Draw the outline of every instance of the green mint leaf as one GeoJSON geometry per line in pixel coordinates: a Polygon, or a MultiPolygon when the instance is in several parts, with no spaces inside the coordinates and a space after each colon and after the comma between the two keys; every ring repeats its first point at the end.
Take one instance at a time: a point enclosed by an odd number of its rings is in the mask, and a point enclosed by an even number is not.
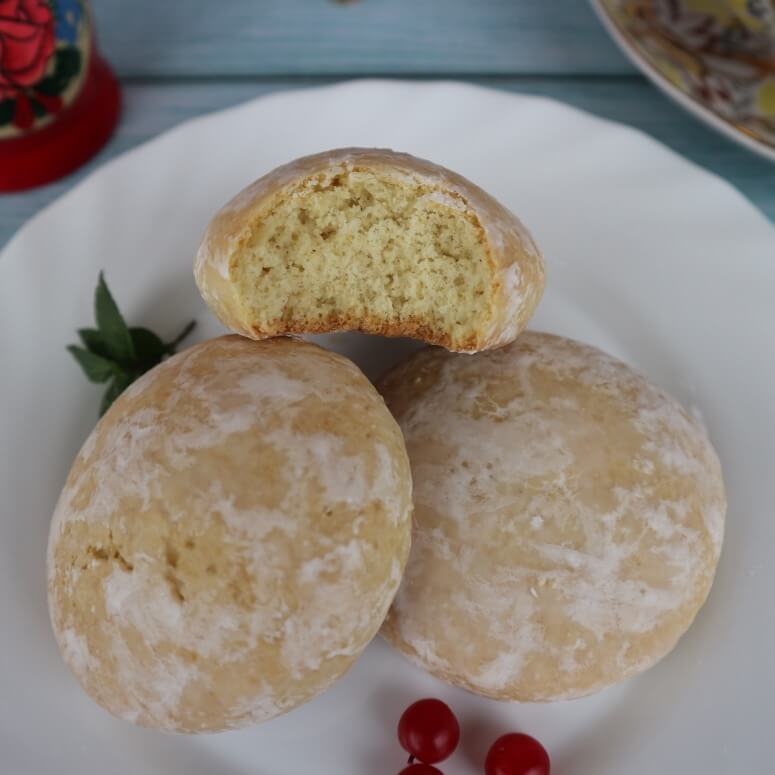
{"type": "Polygon", "coordinates": [[[177,347],[193,330],[196,326],[196,321],[191,320],[186,326],[180,334],[173,340],[165,345],[166,351],[169,355],[175,354],[177,347]]]}
{"type": "Polygon", "coordinates": [[[71,345],[66,348],[79,364],[89,380],[96,383],[103,383],[109,380],[116,372],[115,366],[111,361],[85,349],[76,345],[71,345]]]}
{"type": "Polygon", "coordinates": [[[95,317],[99,331],[108,352],[113,359],[123,364],[133,363],[135,357],[134,345],[128,328],[109,290],[104,278],[104,273],[100,272],[97,288],[95,292],[95,317]]]}
{"type": "Polygon", "coordinates": [[[116,375],[103,396],[100,408],[100,417],[103,416],[114,402],[135,379],[140,375],[136,373],[126,373],[124,372],[116,375]]]}
{"type": "Polygon", "coordinates": [[[138,327],[136,328],[131,328],[130,331],[138,363],[146,368],[150,368],[160,362],[163,356],[167,354],[167,347],[160,337],[147,328],[138,327]]]}
{"type": "Polygon", "coordinates": [[[87,350],[95,354],[109,359],[110,358],[101,335],[98,329],[90,328],[78,329],[77,333],[81,341],[87,350]]]}
{"type": "Polygon", "coordinates": [[[100,417],[104,414],[129,385],[168,356],[174,354],[178,345],[188,336],[196,324],[192,320],[172,342],[164,342],[155,332],[143,327],[128,327],[106,283],[102,271],[95,291],[95,315],[97,327],[79,329],[77,333],[84,346],[71,345],[67,348],[91,381],[101,383],[109,382],[100,407],[100,417]]]}

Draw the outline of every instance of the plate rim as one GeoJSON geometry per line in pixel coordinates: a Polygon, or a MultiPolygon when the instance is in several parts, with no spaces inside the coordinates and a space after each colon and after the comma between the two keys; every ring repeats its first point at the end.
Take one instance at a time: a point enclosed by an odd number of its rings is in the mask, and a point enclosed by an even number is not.
{"type": "MultiPolygon", "coordinates": [[[[722,175],[685,156],[639,127],[599,115],[590,110],[578,107],[549,96],[508,91],[492,86],[445,78],[411,81],[399,78],[364,77],[347,79],[328,84],[304,86],[297,89],[282,89],[241,101],[233,105],[189,117],[104,161],[73,185],[46,204],[23,222],[0,249],[0,261],[41,217],[68,201],[71,195],[85,187],[97,176],[108,170],[126,163],[136,153],[142,152],[147,146],[170,139],[177,133],[231,113],[236,114],[258,104],[319,92],[366,88],[397,87],[414,90],[431,90],[442,86],[472,92],[482,92],[503,100],[521,100],[547,103],[557,108],[581,115],[609,128],[614,127],[619,131],[632,133],[682,164],[711,177],[741,199],[775,230],[775,224],[759,207],[731,182],[722,175]]],[[[733,129],[733,139],[740,139],[733,129]]],[[[601,0],[589,0],[594,5],[601,0]]],[[[611,23],[604,18],[603,23],[611,23]]]]}

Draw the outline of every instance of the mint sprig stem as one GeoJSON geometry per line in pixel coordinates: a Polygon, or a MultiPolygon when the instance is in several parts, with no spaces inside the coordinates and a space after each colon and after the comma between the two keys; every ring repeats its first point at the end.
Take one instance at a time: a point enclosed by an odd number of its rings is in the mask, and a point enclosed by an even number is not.
{"type": "Polygon", "coordinates": [[[77,330],[81,345],[67,345],[67,350],[71,353],[89,381],[100,384],[108,383],[100,409],[100,417],[104,414],[120,394],[139,377],[166,358],[176,353],[178,347],[196,326],[195,321],[189,322],[181,332],[169,342],[164,342],[154,331],[141,327],[128,327],[101,271],[94,297],[94,314],[97,327],[77,330]]]}

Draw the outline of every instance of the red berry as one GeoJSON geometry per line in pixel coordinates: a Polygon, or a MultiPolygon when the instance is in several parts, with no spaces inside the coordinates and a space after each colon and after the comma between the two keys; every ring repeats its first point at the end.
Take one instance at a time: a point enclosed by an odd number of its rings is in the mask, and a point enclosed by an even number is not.
{"type": "MultiPolygon", "coordinates": [[[[403,712],[398,725],[398,736],[401,746],[412,756],[427,764],[432,764],[442,761],[451,755],[457,747],[460,737],[460,729],[457,719],[449,707],[439,699],[423,699],[412,704],[403,712]]],[[[420,771],[415,775],[421,775],[420,771]]]]}
{"type": "Polygon", "coordinates": [[[440,770],[430,765],[422,763],[416,763],[410,765],[401,771],[400,775],[443,775],[440,770]]]}
{"type": "Polygon", "coordinates": [[[490,749],[486,757],[485,768],[486,775],[550,775],[550,762],[548,754],[542,745],[534,738],[526,734],[514,733],[505,735],[497,739],[490,749]]]}

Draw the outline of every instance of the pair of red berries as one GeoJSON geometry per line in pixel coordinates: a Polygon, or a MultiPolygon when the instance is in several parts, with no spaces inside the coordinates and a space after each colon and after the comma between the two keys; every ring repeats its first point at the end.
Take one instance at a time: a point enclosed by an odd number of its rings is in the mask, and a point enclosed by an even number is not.
{"type": "MultiPolygon", "coordinates": [[[[410,755],[409,764],[399,775],[442,775],[441,771],[432,765],[447,759],[455,750],[460,740],[460,727],[457,719],[449,706],[437,699],[423,699],[412,704],[403,712],[398,725],[398,736],[400,744],[410,755]]],[[[500,736],[492,745],[485,760],[485,775],[550,775],[550,762],[547,752],[539,742],[528,735],[517,733],[500,736]]]]}

